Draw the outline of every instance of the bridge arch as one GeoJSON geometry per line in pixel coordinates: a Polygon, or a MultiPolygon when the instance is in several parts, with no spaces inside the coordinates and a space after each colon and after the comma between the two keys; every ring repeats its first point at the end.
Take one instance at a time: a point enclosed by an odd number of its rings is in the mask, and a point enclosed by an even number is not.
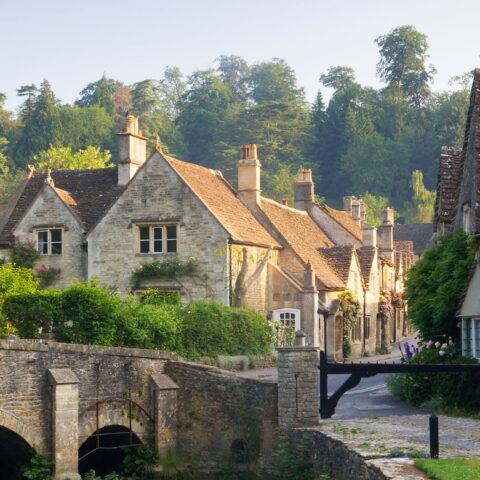
{"type": "Polygon", "coordinates": [[[0,410],[0,428],[2,427],[12,432],[20,437],[34,450],[40,450],[39,446],[42,444],[42,439],[36,434],[36,430],[24,422],[18,417],[4,410],[0,410]]]}

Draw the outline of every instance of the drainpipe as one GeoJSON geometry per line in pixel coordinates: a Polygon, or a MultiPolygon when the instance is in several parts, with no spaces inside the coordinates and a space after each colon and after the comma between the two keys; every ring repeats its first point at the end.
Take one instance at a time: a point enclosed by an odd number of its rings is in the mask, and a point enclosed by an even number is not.
{"type": "Polygon", "coordinates": [[[364,288],[363,291],[363,340],[362,351],[362,355],[364,355],[366,350],[366,288],[364,288]]]}
{"type": "Polygon", "coordinates": [[[232,276],[232,247],[231,240],[230,237],[227,241],[227,246],[229,258],[228,274],[229,288],[229,306],[232,307],[233,305],[233,292],[232,287],[233,289],[232,276]]]}

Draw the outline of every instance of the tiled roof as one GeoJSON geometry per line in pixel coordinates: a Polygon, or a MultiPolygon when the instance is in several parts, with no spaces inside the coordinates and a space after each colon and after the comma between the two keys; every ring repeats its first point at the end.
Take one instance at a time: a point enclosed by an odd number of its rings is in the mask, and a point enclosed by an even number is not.
{"type": "Polygon", "coordinates": [[[328,260],[317,249],[334,246],[331,241],[305,211],[300,211],[280,204],[272,200],[265,198],[261,198],[261,209],[271,224],[283,238],[291,249],[295,252],[305,265],[309,260],[315,272],[317,278],[327,289],[340,289],[345,288],[345,282],[343,282],[339,275],[331,266],[328,260]]]}
{"type": "Polygon", "coordinates": [[[442,147],[441,151],[437,184],[437,190],[435,208],[435,216],[434,223],[442,222],[449,225],[454,221],[457,208],[458,197],[462,178],[462,150],[451,147],[442,147]]]}
{"type": "MultiPolygon", "coordinates": [[[[68,170],[51,172],[50,176],[57,194],[71,207],[81,221],[85,230],[88,231],[103,215],[118,197],[125,187],[118,187],[117,172],[117,167],[112,168],[85,170],[68,170]]],[[[9,242],[15,226],[27,211],[33,201],[48,179],[48,172],[42,171],[33,171],[30,176],[19,187],[18,192],[19,196],[9,217],[4,219],[4,224],[0,236],[0,243],[4,244],[9,242]]]]}
{"type": "Polygon", "coordinates": [[[259,222],[248,209],[237,197],[234,191],[219,172],[194,164],[178,160],[160,153],[177,173],[217,219],[229,233],[233,241],[243,243],[266,246],[281,247],[278,243],[259,222]]]}
{"type": "Polygon", "coordinates": [[[339,224],[353,236],[360,241],[362,241],[362,234],[360,226],[356,223],[352,216],[346,212],[338,210],[332,208],[327,205],[322,206],[323,211],[339,224]]]}
{"type": "Polygon", "coordinates": [[[397,224],[394,226],[393,235],[394,242],[398,242],[411,240],[413,243],[413,249],[415,254],[419,255],[425,251],[426,249],[430,247],[433,241],[433,224],[397,224]]]}
{"type": "Polygon", "coordinates": [[[350,269],[355,249],[354,246],[333,246],[335,247],[323,248],[319,249],[320,253],[327,259],[331,266],[338,274],[342,281],[346,284],[350,273],[350,269]]]}
{"type": "Polygon", "coordinates": [[[370,278],[376,251],[376,247],[366,246],[357,249],[357,254],[358,256],[365,285],[369,285],[370,281],[370,278]]]}

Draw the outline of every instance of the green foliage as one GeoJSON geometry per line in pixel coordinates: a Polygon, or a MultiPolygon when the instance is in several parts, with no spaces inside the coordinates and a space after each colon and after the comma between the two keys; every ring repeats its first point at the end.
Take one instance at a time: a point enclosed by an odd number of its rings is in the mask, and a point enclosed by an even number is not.
{"type": "Polygon", "coordinates": [[[27,338],[31,339],[40,337],[40,332],[45,333],[53,332],[61,321],[63,316],[63,293],[55,290],[47,290],[27,293],[12,293],[5,298],[3,305],[3,310],[4,314],[15,327],[18,334],[23,338],[27,338]]]}
{"type": "MultiPolygon", "coordinates": [[[[273,454],[275,468],[278,473],[278,478],[289,480],[313,480],[318,478],[314,472],[307,443],[303,443],[299,445],[293,446],[284,439],[280,437],[273,454]]],[[[322,475],[320,478],[327,480],[329,477],[322,475]]]]}
{"type": "Polygon", "coordinates": [[[46,288],[57,280],[61,273],[61,269],[51,266],[42,265],[34,270],[34,277],[39,280],[39,285],[41,289],[46,288]]]}
{"type": "Polygon", "coordinates": [[[460,458],[456,459],[415,459],[415,466],[427,474],[429,479],[430,478],[437,480],[477,480],[480,469],[480,460],[475,458],[460,458]]]}
{"type": "Polygon", "coordinates": [[[177,351],[186,358],[213,357],[220,355],[262,355],[270,352],[272,334],[270,326],[266,319],[252,310],[229,308],[213,302],[197,302],[187,305],[178,305],[141,303],[132,297],[122,301],[96,282],[74,284],[66,290],[60,291],[52,290],[35,292],[37,285],[31,276],[31,271],[19,269],[10,264],[0,266],[0,298],[2,303],[2,269],[8,272],[15,268],[31,279],[32,289],[19,288],[10,277],[5,276],[9,282],[6,286],[5,296],[9,295],[2,312],[8,320],[22,337],[38,338],[40,333],[51,332],[61,341],[75,343],[177,351]]]}
{"type": "Polygon", "coordinates": [[[292,172],[290,167],[286,165],[282,165],[278,168],[277,172],[272,175],[264,174],[265,186],[265,196],[272,198],[280,202],[285,199],[288,200],[290,206],[293,206],[294,200],[294,188],[295,174],[292,172]]]}
{"type": "Polygon", "coordinates": [[[416,170],[412,172],[411,185],[413,194],[410,203],[404,206],[402,213],[406,223],[430,223],[433,219],[436,192],[427,190],[424,185],[423,180],[423,172],[416,170]]]}
{"type": "Polygon", "coordinates": [[[271,329],[267,321],[260,315],[252,310],[226,307],[214,302],[199,301],[181,307],[182,317],[181,333],[178,348],[179,353],[187,357],[215,356],[219,353],[234,355],[257,354],[265,354],[270,350],[271,338],[271,329]]]}
{"type": "Polygon", "coordinates": [[[89,146],[86,148],[73,153],[70,147],[52,147],[47,150],[39,152],[34,158],[35,166],[40,169],[63,170],[71,170],[90,169],[105,168],[112,165],[109,163],[111,156],[109,151],[103,152],[97,147],[89,146]]]}
{"type": "Polygon", "coordinates": [[[97,476],[95,470],[91,470],[82,476],[82,480],[122,480],[122,477],[116,473],[111,473],[104,476],[97,476]]]}
{"type": "Polygon", "coordinates": [[[381,79],[390,85],[401,90],[414,106],[419,106],[424,104],[430,93],[428,83],[433,79],[433,75],[436,71],[433,66],[426,67],[425,62],[428,57],[426,53],[428,49],[427,37],[412,26],[399,26],[386,35],[378,37],[375,42],[380,48],[380,61],[377,65],[377,71],[381,79]]]}
{"type": "Polygon", "coordinates": [[[351,335],[352,329],[356,324],[360,310],[360,304],[351,291],[345,291],[338,296],[342,312],[343,323],[342,340],[343,356],[348,357],[351,353],[351,335]]]}
{"type": "Polygon", "coordinates": [[[10,247],[10,258],[11,262],[20,267],[27,268],[32,268],[39,256],[38,251],[32,241],[26,241],[22,242],[15,238],[12,243],[10,247]]]}
{"type": "Polygon", "coordinates": [[[462,232],[458,232],[442,240],[438,245],[431,249],[426,251],[422,257],[409,272],[406,284],[406,298],[408,302],[410,319],[424,341],[438,339],[444,334],[458,339],[459,331],[455,314],[468,280],[468,275],[474,259],[475,246],[472,238],[462,232]]]}
{"type": "MultiPolygon", "coordinates": [[[[19,267],[11,263],[0,264],[0,312],[6,299],[9,295],[22,294],[32,294],[38,289],[38,282],[33,278],[32,271],[23,267],[19,267]]],[[[0,313],[0,337],[6,334],[11,330],[7,323],[3,313],[0,313]]]]}
{"type": "Polygon", "coordinates": [[[122,463],[122,470],[125,474],[133,476],[133,479],[146,474],[161,462],[156,452],[155,448],[149,445],[142,445],[127,450],[127,452],[122,463]]]}
{"type": "Polygon", "coordinates": [[[373,195],[367,192],[363,197],[366,208],[367,222],[371,225],[376,227],[381,224],[381,214],[384,209],[388,206],[388,200],[386,197],[378,196],[373,195]]]}
{"type": "MultiPolygon", "coordinates": [[[[391,392],[403,400],[416,405],[422,405],[427,403],[431,406],[444,409],[457,408],[476,413],[480,407],[480,374],[476,373],[410,373],[392,375],[388,380],[388,386],[391,392]]],[[[455,347],[444,344],[444,348],[425,347],[412,359],[412,363],[438,363],[461,364],[478,363],[473,358],[460,356],[458,351],[455,347]]]]}
{"type": "Polygon", "coordinates": [[[23,467],[23,473],[24,477],[28,480],[50,480],[51,476],[51,463],[45,455],[34,454],[30,460],[30,465],[23,467]]]}
{"type": "Polygon", "coordinates": [[[136,288],[141,285],[142,280],[152,278],[159,278],[163,277],[168,278],[174,278],[184,276],[191,276],[198,270],[198,262],[193,258],[191,257],[186,261],[178,259],[156,260],[155,261],[143,264],[134,271],[132,275],[132,286],[136,288]]]}

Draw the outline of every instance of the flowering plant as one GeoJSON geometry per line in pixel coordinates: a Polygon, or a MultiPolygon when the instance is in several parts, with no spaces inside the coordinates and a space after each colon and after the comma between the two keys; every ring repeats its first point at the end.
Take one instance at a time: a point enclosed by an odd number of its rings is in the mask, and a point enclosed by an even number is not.
{"type": "Polygon", "coordinates": [[[40,288],[45,288],[52,284],[61,274],[61,269],[48,265],[42,265],[34,271],[34,277],[38,279],[40,283],[40,288]]]}
{"type": "Polygon", "coordinates": [[[39,255],[39,254],[34,244],[31,240],[27,240],[23,242],[19,240],[18,236],[14,236],[10,242],[10,255],[12,263],[14,263],[18,266],[26,268],[32,268],[39,255]]]}
{"type": "Polygon", "coordinates": [[[413,344],[409,344],[409,342],[405,342],[403,345],[403,352],[399,344],[399,347],[402,354],[402,360],[407,362],[411,361],[414,356],[419,353],[419,348],[413,344]]]}

